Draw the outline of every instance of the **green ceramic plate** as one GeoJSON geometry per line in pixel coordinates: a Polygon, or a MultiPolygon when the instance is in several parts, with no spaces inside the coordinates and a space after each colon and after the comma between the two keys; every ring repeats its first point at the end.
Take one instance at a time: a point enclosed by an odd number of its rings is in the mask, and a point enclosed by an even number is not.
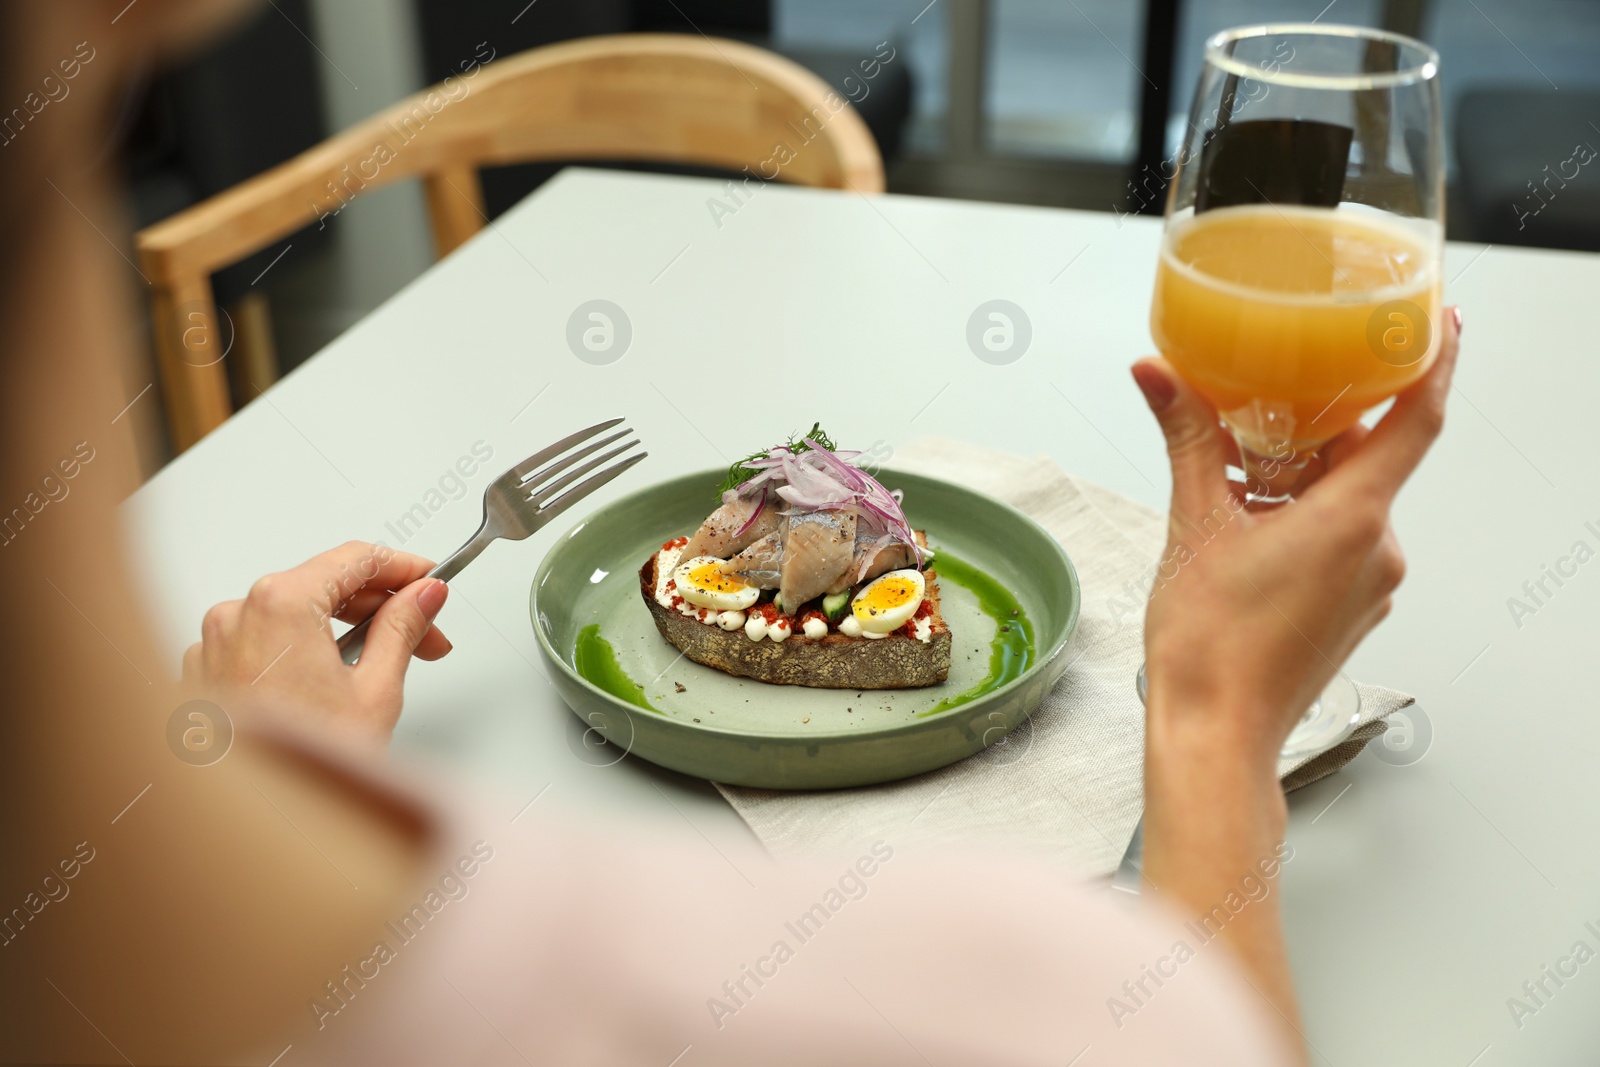
{"type": "Polygon", "coordinates": [[[880,471],[880,481],[904,490],[907,517],[940,551],[985,573],[1016,598],[1034,631],[1032,662],[1016,679],[961,704],[933,712],[944,700],[978,686],[990,672],[992,644],[1001,623],[983,610],[977,594],[946,579],[940,582],[941,607],[954,639],[949,681],[931,688],[861,692],[772,685],[731,676],[683,658],[659,634],[638,590],[638,570],[663,541],[693,531],[718,503],[716,488],[725,472],[706,471],[644,489],[600,509],[565,534],[547,553],[534,581],[530,607],[539,646],[564,700],[590,728],[627,752],[681,772],[729,784],[786,789],[838,788],[893,780],[942,767],[998,742],[1034,711],[1068,665],[1065,653],[1079,614],[1081,591],[1071,560],[1051,534],[1010,506],[954,484],[908,473],[880,471]],[[642,687],[647,709],[595,686],[574,667],[580,632],[597,625],[623,671],[642,687]]]}

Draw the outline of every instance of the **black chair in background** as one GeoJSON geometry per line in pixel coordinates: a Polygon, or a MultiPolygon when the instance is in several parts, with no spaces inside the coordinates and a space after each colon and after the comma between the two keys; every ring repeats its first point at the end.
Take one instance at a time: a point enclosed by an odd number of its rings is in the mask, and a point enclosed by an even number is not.
{"type": "Polygon", "coordinates": [[[1508,87],[1473,90],[1463,94],[1456,108],[1455,137],[1463,236],[1484,242],[1600,252],[1600,92],[1508,87]]]}

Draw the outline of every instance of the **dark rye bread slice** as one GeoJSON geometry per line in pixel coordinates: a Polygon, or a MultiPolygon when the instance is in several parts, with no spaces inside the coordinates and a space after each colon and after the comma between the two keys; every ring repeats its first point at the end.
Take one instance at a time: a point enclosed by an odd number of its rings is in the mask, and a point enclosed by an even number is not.
{"type": "Polygon", "coordinates": [[[952,637],[940,613],[935,570],[928,570],[926,598],[930,606],[931,640],[925,643],[898,631],[880,640],[833,633],[815,640],[796,632],[781,642],[751,640],[742,630],[727,631],[659,604],[655,598],[657,555],[652,555],[640,571],[641,593],[662,636],[691,660],[732,674],[774,684],[861,690],[925,687],[946,681],[951,664],[952,637]]]}

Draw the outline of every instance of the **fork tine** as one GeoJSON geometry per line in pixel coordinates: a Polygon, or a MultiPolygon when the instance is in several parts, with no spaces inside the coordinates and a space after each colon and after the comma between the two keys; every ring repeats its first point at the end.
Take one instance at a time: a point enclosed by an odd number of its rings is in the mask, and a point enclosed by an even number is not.
{"type": "Polygon", "coordinates": [[[586,474],[618,456],[639,445],[639,440],[631,440],[616,448],[595,458],[571,471],[555,482],[543,487],[535,494],[530,495],[531,502],[539,506],[556,496],[559,491],[570,485],[586,474]]]}
{"type": "Polygon", "coordinates": [[[530,457],[512,469],[513,476],[520,480],[543,463],[564,452],[574,445],[623,422],[624,418],[619,417],[595,425],[567,436],[530,457]]]}
{"type": "Polygon", "coordinates": [[[592,476],[547,504],[540,507],[537,513],[537,517],[541,525],[616,477],[648,456],[648,452],[640,452],[592,476]]]}
{"type": "Polygon", "coordinates": [[[568,468],[574,463],[595,452],[633,433],[631,429],[625,428],[619,432],[609,435],[574,452],[559,457],[544,467],[524,478],[522,482],[522,488],[529,491],[537,489],[539,485],[554,475],[568,468]]]}

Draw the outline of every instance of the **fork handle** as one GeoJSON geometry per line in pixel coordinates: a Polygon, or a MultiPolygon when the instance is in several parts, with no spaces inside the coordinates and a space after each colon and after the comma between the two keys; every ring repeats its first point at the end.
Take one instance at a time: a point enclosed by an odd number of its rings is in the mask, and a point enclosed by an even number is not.
{"type": "MultiPolygon", "coordinates": [[[[481,529],[465,544],[430,571],[425,577],[438,579],[447,582],[453,578],[479,555],[494,538],[483,536],[485,530],[481,529]]],[[[340,636],[336,643],[343,662],[347,665],[356,665],[361,655],[375,614],[362,621],[340,636]]]]}

